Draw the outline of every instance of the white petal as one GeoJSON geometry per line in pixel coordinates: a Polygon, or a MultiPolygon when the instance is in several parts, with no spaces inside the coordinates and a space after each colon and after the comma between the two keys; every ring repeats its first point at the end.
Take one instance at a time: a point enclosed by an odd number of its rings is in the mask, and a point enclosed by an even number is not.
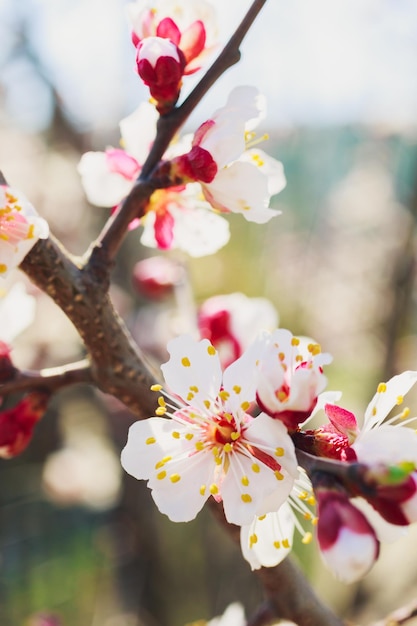
{"type": "Polygon", "coordinates": [[[408,392],[417,381],[417,371],[406,371],[392,378],[382,388],[386,391],[377,391],[367,408],[365,415],[362,431],[368,430],[377,424],[381,423],[392,409],[399,403],[399,399],[406,395],[408,392]]]}
{"type": "Polygon", "coordinates": [[[261,519],[255,518],[251,524],[242,527],[240,537],[242,553],[251,566],[252,570],[262,567],[272,567],[278,565],[290,552],[292,548],[294,529],[294,516],[288,503],[284,503],[277,512],[270,513],[261,519]]]}
{"type": "Polygon", "coordinates": [[[271,456],[274,456],[275,460],[286,470],[291,478],[291,482],[297,478],[299,473],[298,468],[294,445],[292,440],[284,424],[279,420],[274,419],[263,413],[254,418],[244,433],[249,442],[263,450],[269,447],[271,456]],[[275,456],[275,452],[277,448],[281,448],[279,456],[275,456]]]}
{"type": "Polygon", "coordinates": [[[149,481],[149,486],[152,490],[152,496],[161,513],[166,514],[172,522],[186,522],[194,519],[210,495],[209,487],[212,482],[215,468],[214,459],[211,452],[197,452],[196,454],[180,459],[174,459],[163,467],[167,474],[163,479],[153,479],[149,481]]]}
{"type": "Polygon", "coordinates": [[[191,256],[195,258],[210,255],[216,252],[229,242],[230,236],[230,229],[227,220],[209,210],[196,208],[192,209],[174,209],[172,213],[175,219],[173,247],[180,249],[186,252],[191,256]]]}
{"type": "Polygon", "coordinates": [[[81,181],[88,200],[93,205],[105,207],[112,207],[118,204],[129,192],[132,186],[132,182],[116,172],[111,172],[108,167],[107,155],[103,152],[88,152],[83,154],[78,165],[78,171],[81,176],[81,181]]]}
{"type": "Polygon", "coordinates": [[[409,462],[414,463],[417,467],[417,433],[413,430],[406,427],[383,424],[377,428],[367,431],[360,432],[352,447],[355,451],[359,461],[368,464],[376,464],[380,463],[389,464],[395,464],[403,462],[409,462]]]}
{"type": "Polygon", "coordinates": [[[242,214],[249,221],[261,224],[265,223],[275,216],[280,215],[279,211],[268,208],[270,196],[267,179],[258,168],[250,163],[236,161],[229,166],[219,171],[211,183],[202,186],[204,195],[209,203],[216,209],[242,214]]]}
{"type": "Polygon", "coordinates": [[[154,106],[148,102],[143,102],[133,113],[121,120],[119,124],[123,147],[126,151],[136,159],[140,165],[143,165],[156,135],[156,126],[159,115],[154,106]]]}
{"type": "Polygon", "coordinates": [[[267,334],[261,332],[258,336],[242,355],[242,356],[226,368],[223,375],[223,383],[224,389],[231,395],[225,404],[227,410],[233,412],[241,407],[242,403],[251,402],[255,401],[256,391],[256,378],[257,364],[260,357],[264,350],[267,334]]]}
{"type": "Polygon", "coordinates": [[[258,149],[252,148],[244,152],[239,159],[239,161],[248,162],[255,165],[262,173],[266,177],[268,186],[268,191],[271,196],[279,193],[286,187],[286,178],[284,172],[283,164],[263,151],[258,149]]]}
{"type": "Polygon", "coordinates": [[[323,560],[327,566],[340,581],[349,584],[354,582],[366,575],[375,562],[377,555],[377,548],[375,540],[371,535],[354,533],[349,529],[344,526],[339,533],[338,539],[330,549],[320,552],[323,560]]]}
{"type": "Polygon", "coordinates": [[[208,340],[197,341],[189,335],[183,335],[170,341],[167,347],[170,357],[169,361],[161,366],[162,371],[166,382],[171,391],[178,395],[191,405],[206,411],[204,403],[205,399],[212,402],[216,399],[220,390],[222,374],[218,355],[208,340]],[[188,394],[193,393],[192,399],[188,394]]]}

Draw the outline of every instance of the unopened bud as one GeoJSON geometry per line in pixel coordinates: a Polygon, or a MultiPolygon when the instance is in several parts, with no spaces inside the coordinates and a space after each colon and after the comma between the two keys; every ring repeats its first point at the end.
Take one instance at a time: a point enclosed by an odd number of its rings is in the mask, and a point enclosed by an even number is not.
{"type": "Polygon", "coordinates": [[[171,259],[159,256],[153,256],[136,263],[133,269],[132,276],[133,285],[138,292],[153,300],[159,300],[172,295],[176,285],[180,284],[184,279],[184,268],[178,263],[171,259]]]}
{"type": "Polygon", "coordinates": [[[181,87],[182,77],[184,72],[185,62],[184,56],[180,49],[173,43],[167,39],[159,37],[147,37],[138,44],[137,51],[137,56],[136,60],[138,73],[144,82],[149,88],[152,96],[156,102],[156,107],[160,114],[166,114],[172,109],[178,99],[181,87]]]}

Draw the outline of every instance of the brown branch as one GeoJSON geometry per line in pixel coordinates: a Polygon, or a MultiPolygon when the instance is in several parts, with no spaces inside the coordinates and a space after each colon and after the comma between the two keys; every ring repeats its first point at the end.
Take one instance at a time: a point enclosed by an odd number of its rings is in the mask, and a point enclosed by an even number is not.
{"type": "Polygon", "coordinates": [[[33,390],[46,391],[51,393],[61,388],[75,384],[84,383],[92,383],[91,369],[89,360],[85,359],[80,361],[62,366],[50,368],[46,368],[39,371],[17,371],[15,378],[0,385],[0,397],[8,394],[33,390]]]}
{"type": "Polygon", "coordinates": [[[80,260],[73,257],[52,236],[45,240],[39,240],[22,262],[20,267],[36,285],[49,295],[68,317],[77,329],[88,351],[91,364],[91,380],[104,392],[116,396],[134,413],[142,419],[153,414],[155,407],[155,399],[149,388],[156,378],[145,363],[145,359],[138,347],[130,336],[123,322],[115,310],[107,292],[108,288],[108,276],[100,263],[89,266],[88,271],[83,269],[80,260]]]}

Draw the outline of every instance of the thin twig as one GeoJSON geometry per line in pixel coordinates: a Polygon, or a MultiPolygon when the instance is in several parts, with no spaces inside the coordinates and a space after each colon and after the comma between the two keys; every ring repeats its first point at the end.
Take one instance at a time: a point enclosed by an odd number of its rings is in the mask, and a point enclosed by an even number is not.
{"type": "Polygon", "coordinates": [[[91,373],[90,361],[86,359],[80,361],[56,367],[43,369],[39,371],[18,371],[15,378],[0,385],[0,396],[2,396],[13,393],[31,390],[39,390],[52,392],[70,385],[82,383],[87,383],[91,384],[93,380],[91,373]]]}

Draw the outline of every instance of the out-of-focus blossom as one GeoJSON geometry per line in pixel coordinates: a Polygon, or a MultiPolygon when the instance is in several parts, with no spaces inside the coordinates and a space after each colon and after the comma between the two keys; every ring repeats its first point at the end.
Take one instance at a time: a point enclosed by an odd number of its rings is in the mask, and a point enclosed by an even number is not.
{"type": "Polygon", "coordinates": [[[63,626],[61,619],[57,616],[53,614],[44,612],[32,616],[26,626],[63,626]]]}
{"type": "MultiPolygon", "coordinates": [[[[178,248],[196,257],[214,253],[226,244],[230,238],[229,226],[226,220],[211,211],[211,206],[201,198],[201,189],[198,183],[187,185],[181,185],[155,191],[150,198],[143,219],[135,221],[134,226],[142,225],[144,229],[140,243],[149,247],[164,249],[178,248]]],[[[138,109],[120,122],[121,141],[125,149],[108,148],[105,152],[87,152],[81,158],[78,169],[89,202],[98,206],[111,207],[117,206],[130,191],[141,170],[155,137],[158,115],[154,107],[148,103],[142,103],[138,109]]],[[[187,138],[168,148],[166,158],[178,152],[187,145],[187,138]]]]}
{"type": "Polygon", "coordinates": [[[185,271],[183,266],[179,263],[171,258],[160,256],[152,256],[137,262],[133,267],[132,276],[132,282],[137,292],[153,300],[160,300],[173,294],[176,287],[185,280],[185,271]]]}
{"type": "Polygon", "coordinates": [[[0,411],[0,457],[7,459],[18,455],[26,448],[32,437],[35,425],[43,416],[46,410],[49,397],[49,394],[34,391],[29,393],[20,400],[14,407],[0,411]]]}
{"type": "Polygon", "coordinates": [[[0,275],[4,277],[14,268],[18,266],[26,255],[40,238],[47,238],[49,233],[48,224],[44,219],[38,216],[34,208],[22,193],[6,185],[0,185],[0,275]]]}
{"type": "Polygon", "coordinates": [[[234,293],[230,294],[214,296],[203,302],[198,311],[198,326],[201,337],[209,340],[217,350],[223,367],[225,367],[241,356],[244,351],[255,338],[260,330],[267,330],[271,331],[278,326],[278,314],[271,302],[265,298],[250,298],[242,293],[234,293]]]}
{"type": "Polygon", "coordinates": [[[139,0],[137,2],[127,4],[127,10],[132,26],[132,39],[135,46],[139,45],[144,39],[155,36],[168,39],[180,49],[184,56],[186,64],[183,74],[191,74],[200,68],[205,59],[211,51],[217,40],[217,28],[215,11],[212,5],[204,0],[157,0],[146,2],[139,0]]]}
{"type": "Polygon", "coordinates": [[[262,224],[281,213],[268,207],[271,196],[280,192],[286,184],[282,163],[256,148],[255,134],[253,130],[264,116],[265,100],[255,87],[243,86],[233,89],[225,106],[215,112],[211,119],[202,124],[194,135],[191,151],[178,157],[172,161],[173,170],[179,176],[200,182],[204,197],[216,209],[222,212],[240,213],[249,221],[262,224]]]}
{"type": "Polygon", "coordinates": [[[379,555],[379,543],[374,529],[365,516],[351,501],[348,496],[343,490],[332,487],[315,487],[318,509],[317,536],[321,555],[325,563],[337,578],[346,583],[352,583],[363,577],[372,567],[379,555]]]}
{"type": "Polygon", "coordinates": [[[23,282],[16,282],[9,290],[0,292],[0,339],[5,342],[10,343],[29,326],[34,320],[36,308],[36,298],[26,292],[26,288],[23,282]]]}
{"type": "Polygon", "coordinates": [[[63,505],[82,505],[90,509],[99,511],[106,510],[115,505],[120,494],[121,478],[121,469],[116,455],[106,442],[99,437],[83,431],[78,438],[73,437],[63,448],[49,455],[44,466],[43,475],[43,485],[48,495],[53,501],[63,505]]]}
{"type": "Polygon", "coordinates": [[[298,337],[294,337],[290,331],[285,329],[279,329],[270,334],[265,344],[265,349],[260,358],[257,373],[257,401],[262,410],[273,417],[281,420],[291,430],[295,430],[299,424],[307,419],[315,408],[319,394],[324,390],[327,380],[323,373],[323,366],[331,362],[332,358],[329,354],[321,352],[319,344],[302,342],[298,337]]]}
{"type": "Polygon", "coordinates": [[[180,93],[183,72],[185,65],[185,59],[180,49],[173,43],[167,39],[159,37],[149,37],[138,43],[136,60],[138,73],[145,84],[149,87],[150,93],[155,101],[157,111],[162,115],[168,113],[173,107],[177,101],[180,93]]]}
{"type": "Polygon", "coordinates": [[[178,400],[166,394],[167,400],[160,396],[156,417],[137,422],[131,426],[127,443],[121,458],[124,469],[137,478],[147,480],[157,507],[173,521],[188,521],[194,518],[211,495],[218,501],[222,501],[226,518],[230,523],[241,524],[250,523],[254,516],[278,509],[288,496],[298,473],[293,444],[282,423],[262,413],[253,419],[247,412],[255,396],[254,376],[258,347],[256,343],[222,373],[218,353],[208,340],[197,342],[189,336],[181,336],[168,343],[170,359],[162,368],[166,384],[178,400]]]}

